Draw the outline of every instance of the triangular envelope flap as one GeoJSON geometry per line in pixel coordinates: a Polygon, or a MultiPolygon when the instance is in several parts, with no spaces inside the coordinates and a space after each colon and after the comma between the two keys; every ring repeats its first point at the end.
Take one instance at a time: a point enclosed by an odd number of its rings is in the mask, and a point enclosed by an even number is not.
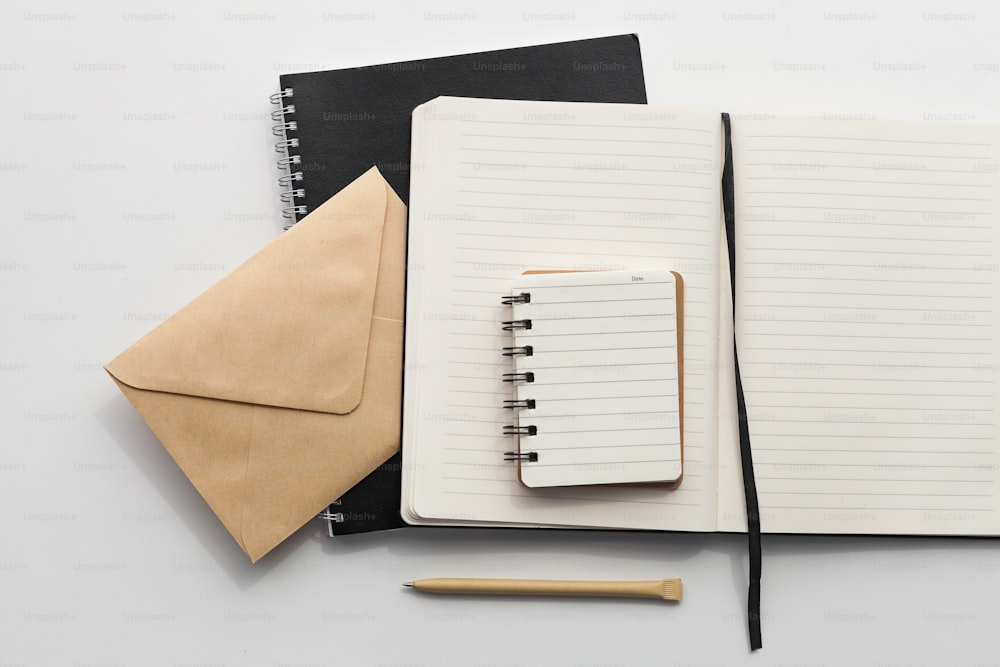
{"type": "Polygon", "coordinates": [[[345,414],[356,408],[361,399],[387,201],[387,184],[374,167],[108,364],[106,369],[123,383],[138,388],[266,405],[345,414]]]}

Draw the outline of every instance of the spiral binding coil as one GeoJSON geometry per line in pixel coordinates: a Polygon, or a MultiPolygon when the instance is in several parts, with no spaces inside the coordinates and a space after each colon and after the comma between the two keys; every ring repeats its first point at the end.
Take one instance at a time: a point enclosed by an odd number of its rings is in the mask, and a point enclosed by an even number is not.
{"type": "Polygon", "coordinates": [[[517,295],[504,296],[501,300],[503,305],[522,304],[530,303],[530,293],[523,292],[517,295]]]}
{"type": "Polygon", "coordinates": [[[334,530],[334,524],[345,523],[345,518],[343,512],[334,511],[334,506],[342,506],[342,499],[338,498],[331,503],[326,510],[319,514],[318,518],[326,522],[327,533],[330,538],[336,537],[334,530]]]}
{"type": "MultiPolygon", "coordinates": [[[[520,439],[523,435],[528,437],[537,435],[537,426],[514,424],[502,426],[503,435],[518,437],[520,450],[520,439]]],[[[538,462],[538,452],[530,451],[508,451],[503,453],[504,461],[531,462],[538,462]]],[[[510,357],[529,357],[534,355],[534,348],[530,345],[502,347],[502,355],[510,357]]],[[[535,399],[523,399],[504,400],[503,408],[515,410],[528,410],[537,408],[535,399]]],[[[528,371],[503,374],[503,381],[511,383],[533,383],[535,379],[535,373],[528,371]]],[[[502,327],[504,331],[530,330],[533,322],[529,319],[502,321],[502,327]]],[[[531,295],[527,291],[522,293],[504,296],[500,299],[503,305],[527,304],[531,302],[531,295]]]]}
{"type": "Polygon", "coordinates": [[[524,330],[530,330],[532,327],[532,321],[529,319],[520,319],[522,320],[503,321],[503,331],[524,330]]]}
{"type": "Polygon", "coordinates": [[[272,127],[272,134],[283,139],[275,143],[275,150],[280,153],[284,153],[285,157],[276,161],[277,169],[287,172],[277,179],[281,188],[288,188],[280,195],[282,203],[292,205],[282,208],[282,216],[292,221],[285,229],[295,224],[298,217],[306,214],[307,210],[305,203],[295,203],[305,197],[304,188],[293,186],[304,179],[302,170],[292,170],[301,164],[301,155],[291,153],[291,149],[298,148],[300,139],[294,134],[298,131],[297,121],[289,118],[296,110],[295,105],[287,101],[294,96],[293,88],[285,88],[270,96],[270,102],[281,107],[271,112],[271,117],[277,124],[272,127]]]}

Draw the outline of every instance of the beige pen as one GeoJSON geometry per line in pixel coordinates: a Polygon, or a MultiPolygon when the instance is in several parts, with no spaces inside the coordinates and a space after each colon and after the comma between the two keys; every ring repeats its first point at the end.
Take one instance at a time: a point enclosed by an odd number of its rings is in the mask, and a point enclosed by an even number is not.
{"type": "Polygon", "coordinates": [[[683,588],[681,579],[668,579],[644,581],[591,581],[557,580],[491,579],[463,578],[430,578],[402,584],[418,591],[433,593],[466,594],[541,595],[620,597],[638,597],[677,601],[681,600],[683,588]]]}

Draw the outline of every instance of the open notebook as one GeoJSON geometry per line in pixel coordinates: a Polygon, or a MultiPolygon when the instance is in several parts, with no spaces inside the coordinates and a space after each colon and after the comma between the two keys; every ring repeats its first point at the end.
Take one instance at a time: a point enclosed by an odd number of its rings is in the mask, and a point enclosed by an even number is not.
{"type": "MultiPolygon", "coordinates": [[[[718,114],[632,106],[438,98],[414,112],[413,157],[422,167],[412,179],[403,430],[404,469],[402,511],[407,521],[418,524],[535,525],[707,531],[746,530],[735,416],[731,301],[721,211],[722,130],[718,114]],[[684,275],[684,482],[677,488],[525,488],[517,482],[517,465],[497,459],[510,445],[501,432],[509,360],[495,352],[507,343],[495,323],[505,317],[499,299],[517,275],[528,269],[629,269],[666,266],[684,275]]],[[[733,164],[736,187],[736,328],[764,532],[1000,535],[996,380],[999,367],[996,296],[1000,262],[995,206],[1000,192],[1000,127],[989,125],[836,120],[772,116],[733,122],[733,164]]]]}

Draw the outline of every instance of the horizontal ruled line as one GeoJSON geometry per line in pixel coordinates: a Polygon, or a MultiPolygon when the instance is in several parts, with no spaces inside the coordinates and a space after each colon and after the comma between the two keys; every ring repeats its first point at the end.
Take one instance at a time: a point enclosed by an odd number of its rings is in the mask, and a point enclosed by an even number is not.
{"type": "MultiPolygon", "coordinates": [[[[477,361],[464,361],[460,359],[448,359],[446,363],[453,364],[459,364],[467,366],[484,366],[488,365],[492,368],[497,369],[503,368],[509,366],[501,359],[495,359],[487,363],[481,360],[477,361]]],[[[497,351],[492,348],[487,348],[487,351],[497,351]]]]}
{"type": "Polygon", "coordinates": [[[931,511],[936,512],[990,512],[995,511],[991,508],[951,508],[929,507],[883,507],[861,506],[781,506],[769,505],[764,509],[773,510],[828,510],[851,511],[918,511],[927,512],[931,511]]]}
{"type": "Polygon", "coordinates": [[[908,354],[921,355],[919,354],[940,355],[945,355],[980,356],[989,354],[989,351],[981,352],[959,351],[936,351],[932,350],[928,351],[914,350],[880,350],[845,348],[829,348],[775,347],[745,346],[741,346],[741,349],[747,350],[764,351],[793,351],[816,352],[829,352],[848,353],[852,355],[859,354],[883,354],[887,353],[908,354]]]}
{"type": "MultiPolygon", "coordinates": [[[[551,419],[556,419],[570,417],[616,416],[621,415],[671,415],[678,414],[679,410],[663,410],[661,411],[643,411],[631,412],[593,413],[589,412],[585,413],[563,413],[546,415],[538,418],[551,419]]],[[[521,419],[529,420],[533,418],[532,409],[521,409],[522,415],[521,419]]],[[[553,400],[540,400],[536,403],[549,403],[553,400]]]]}
{"type": "MultiPolygon", "coordinates": [[[[754,447],[754,451],[770,451],[804,453],[810,453],[819,452],[863,454],[874,453],[911,454],[946,455],[996,455],[996,452],[985,450],[969,451],[939,450],[910,450],[888,449],[852,449],[808,448],[789,449],[785,448],[768,448],[754,447]]],[[[909,464],[885,464],[889,465],[911,465],[909,464]]],[[[875,422],[879,423],[890,423],[888,422],[875,422]]]]}
{"type": "Polygon", "coordinates": [[[859,292],[841,292],[812,290],[808,291],[780,289],[760,289],[758,290],[742,290],[746,293],[783,294],[810,296],[823,295],[842,296],[863,297],[870,296],[881,297],[904,298],[911,297],[922,298],[979,299],[992,299],[992,295],[975,295],[971,296],[962,294],[940,294],[936,295],[928,294],[911,294],[889,293],[859,292]]]}
{"type": "MultiPolygon", "coordinates": [[[[548,430],[543,431],[545,435],[560,434],[597,433],[613,433],[643,431],[656,431],[671,430],[671,427],[663,426],[645,426],[628,428],[623,427],[602,429],[582,429],[560,430],[558,431],[548,430]]],[[[674,444],[672,443],[648,443],[651,444],[674,444]]],[[[539,435],[543,434],[540,430],[539,435]]],[[[567,449],[573,449],[572,446],[567,449]]]]}
{"type": "MultiPolygon", "coordinates": [[[[618,363],[610,362],[594,364],[578,364],[568,365],[538,366],[527,362],[523,365],[530,366],[530,371],[571,369],[586,369],[593,368],[613,370],[630,367],[669,366],[673,367],[677,365],[675,361],[665,362],[652,362],[618,363]]],[[[620,348],[629,351],[635,348],[620,348]]],[[[539,353],[548,354],[548,349],[539,353]]],[[[467,363],[480,363],[478,362],[464,362],[467,363]]]]}
{"type": "Polygon", "coordinates": [[[518,178],[487,176],[478,176],[460,175],[459,178],[464,179],[496,181],[515,182],[542,183],[553,183],[583,185],[587,186],[596,185],[625,186],[656,187],[667,187],[683,189],[690,189],[713,190],[714,186],[687,185],[681,184],[627,182],[611,181],[570,180],[548,179],[538,179],[518,178]]]}
{"type": "Polygon", "coordinates": [[[985,230],[993,228],[988,225],[932,225],[922,221],[918,225],[912,222],[900,223],[869,221],[840,220],[818,219],[808,220],[781,218],[774,218],[766,220],[757,219],[745,221],[752,224],[775,223],[791,223],[808,224],[839,225],[843,224],[852,225],[900,227],[911,229],[916,227],[923,229],[946,229],[950,230],[969,229],[985,230]]]}
{"type": "MultiPolygon", "coordinates": [[[[965,174],[976,174],[984,176],[988,176],[988,174],[975,169],[962,170],[958,169],[922,169],[918,170],[908,169],[897,169],[882,167],[871,165],[835,165],[822,163],[811,163],[805,166],[820,169],[858,169],[895,172],[932,173],[965,174]]],[[[748,163],[744,166],[753,167],[801,167],[801,164],[786,162],[748,163]]]]}
{"type": "Polygon", "coordinates": [[[939,483],[978,483],[995,484],[995,480],[990,479],[984,480],[954,479],[931,479],[919,477],[895,478],[869,478],[847,477],[784,477],[764,476],[756,475],[756,479],[775,481],[839,481],[862,482],[896,482],[909,483],[916,482],[939,483]]]}
{"type": "MultiPolygon", "coordinates": [[[[561,251],[530,248],[478,248],[471,246],[455,246],[455,250],[494,251],[517,253],[541,253],[547,255],[573,255],[578,257],[582,254],[595,257],[655,257],[663,261],[661,255],[644,255],[637,253],[626,254],[619,252],[595,252],[589,249],[584,253],[579,250],[573,251],[561,251]]],[[[677,246],[692,246],[698,248],[708,248],[711,244],[692,241],[674,241],[672,245],[677,246]]],[[[577,239],[606,246],[608,242],[600,239],[577,239]]],[[[615,241],[615,243],[638,243],[644,245],[650,244],[643,241],[615,241]]],[[[483,262],[469,262],[481,264],[483,262]]]]}
{"type": "MultiPolygon", "coordinates": [[[[626,313],[607,315],[572,316],[556,317],[541,317],[533,316],[529,318],[534,322],[541,322],[543,323],[561,321],[571,321],[607,319],[624,319],[628,320],[635,319],[643,320],[658,319],[674,319],[677,315],[672,312],[659,312],[647,313],[645,312],[640,314],[633,314],[626,313]]],[[[538,305],[555,305],[555,302],[538,302],[538,305]]],[[[604,330],[593,332],[594,333],[603,333],[604,330]]],[[[690,331],[690,329],[685,329],[685,331],[690,331]]]]}
{"type": "MultiPolygon", "coordinates": [[[[609,331],[603,330],[595,332],[574,332],[552,333],[536,333],[533,329],[530,334],[525,331],[519,333],[523,338],[524,341],[542,337],[590,336],[607,335],[626,335],[656,333],[676,333],[675,329],[671,328],[670,329],[658,330],[617,331],[609,331]]],[[[626,348],[629,346],[621,346],[626,348]]]]}
{"type": "MultiPolygon", "coordinates": [[[[923,313],[932,312],[946,312],[950,313],[955,312],[955,308],[908,308],[906,307],[898,308],[879,306],[861,306],[857,305],[847,306],[818,305],[800,304],[786,304],[769,303],[765,304],[749,303],[744,305],[744,309],[757,308],[796,308],[830,310],[870,310],[923,313]]],[[[973,310],[962,307],[961,311],[965,313],[991,313],[994,311],[985,309],[973,310]]]]}
{"type": "MultiPolygon", "coordinates": [[[[850,179],[807,177],[769,176],[745,176],[745,180],[765,180],[796,181],[838,182],[872,184],[884,184],[929,187],[961,187],[990,188],[990,184],[945,183],[930,183],[915,181],[891,181],[860,179],[850,179]]],[[[849,193],[829,193],[832,194],[851,194],[849,193]]]]}
{"type": "Polygon", "coordinates": [[[706,214],[699,214],[670,211],[669,214],[663,211],[634,211],[612,210],[576,209],[570,209],[562,207],[553,208],[541,207],[507,206],[480,204],[475,204],[459,202],[456,206],[464,208],[504,209],[515,210],[544,211],[575,212],[593,214],[649,215],[663,215],[693,217],[708,219],[710,216],[706,214]]]}
{"type": "Polygon", "coordinates": [[[860,137],[851,137],[824,135],[746,135],[747,138],[758,139],[792,139],[796,140],[803,139],[835,140],[869,142],[946,145],[965,146],[990,147],[991,143],[971,142],[960,142],[929,140],[872,138],[860,137]]]}
{"type": "Polygon", "coordinates": [[[515,192],[493,191],[482,191],[459,189],[457,193],[466,194],[497,195],[521,197],[554,197],[576,199],[608,199],[619,200],[652,201],[676,203],[691,203],[704,205],[709,203],[704,200],[697,200],[677,198],[650,197],[638,196],[606,195],[594,195],[547,193],[515,192]]]}
{"type": "MultiPolygon", "coordinates": [[[[925,257],[932,253],[927,251],[873,250],[850,249],[810,248],[789,247],[785,248],[765,247],[747,247],[746,251],[765,252],[825,253],[834,253],[843,255],[858,254],[877,254],[890,258],[896,255],[916,255],[925,257]]],[[[933,250],[933,257],[964,257],[968,258],[983,257],[993,257],[991,253],[966,253],[944,252],[933,250]]],[[[747,236],[753,237],[752,233],[747,236]]]]}
{"type": "MultiPolygon", "coordinates": [[[[615,363],[611,362],[594,364],[583,364],[540,366],[529,363],[520,364],[526,369],[534,372],[552,370],[583,369],[592,369],[605,370],[617,372],[620,369],[638,367],[669,366],[667,370],[671,370],[678,364],[674,361],[667,362],[649,362],[627,363],[615,363]]],[[[673,381],[677,377],[672,373],[670,377],[664,377],[659,379],[669,380],[673,381]]],[[[631,351],[638,348],[625,347],[616,349],[631,351]]],[[[465,362],[468,363],[477,363],[475,362],[465,362]]],[[[548,354],[549,350],[544,352],[548,354]]]]}
{"type": "MultiPolygon", "coordinates": [[[[548,350],[544,351],[546,355],[561,353],[590,352],[603,352],[608,351],[608,348],[579,348],[575,349],[568,349],[548,350]]],[[[659,350],[664,348],[661,344],[656,346],[642,346],[634,347],[630,346],[626,349],[631,350],[646,350],[648,349],[659,350]]]]}
{"type": "MultiPolygon", "coordinates": [[[[666,382],[670,380],[670,378],[652,378],[648,379],[637,379],[615,380],[588,380],[587,385],[600,384],[623,383],[630,383],[637,384],[643,382],[666,382]]],[[[580,383],[577,381],[570,382],[548,382],[540,383],[547,387],[569,385],[576,385],[580,383]]]]}
{"type": "MultiPolygon", "coordinates": [[[[608,399],[605,395],[598,397],[567,397],[551,399],[545,399],[545,403],[551,403],[569,401],[591,400],[604,402],[608,399]]],[[[675,394],[658,394],[654,395],[616,395],[615,399],[632,399],[651,398],[655,399],[662,398],[671,398],[677,395],[675,394]]]]}
{"type": "Polygon", "coordinates": [[[849,151],[814,149],[805,149],[797,148],[747,148],[747,153],[771,153],[775,152],[798,153],[836,154],[851,155],[866,155],[892,157],[915,158],[946,159],[979,160],[991,160],[990,156],[961,156],[949,155],[915,154],[881,152],[849,151]]]}
{"type": "MultiPolygon", "coordinates": [[[[590,289],[594,287],[601,287],[605,286],[616,287],[621,287],[634,284],[630,282],[617,282],[613,283],[598,283],[576,284],[553,284],[537,285],[529,287],[519,287],[515,286],[514,289],[526,290],[531,289],[532,293],[539,292],[550,289],[590,289]]],[[[675,281],[644,280],[641,285],[660,285],[671,284],[675,281]]]]}
{"type": "MultiPolygon", "coordinates": [[[[952,422],[931,422],[864,420],[839,420],[795,419],[777,419],[767,418],[759,421],[767,423],[793,423],[822,424],[826,426],[831,426],[843,424],[893,425],[900,425],[919,426],[923,428],[934,426],[947,426],[952,428],[961,427],[979,427],[994,426],[993,422],[960,423],[952,422]]],[[[839,410],[844,409],[837,407],[829,407],[828,410],[839,410]]],[[[749,421],[757,421],[751,416],[749,421]]],[[[812,380],[825,378],[808,378],[812,380]]],[[[782,379],[797,379],[795,378],[778,378],[782,379]]],[[[891,393],[886,395],[891,398],[891,393]]],[[[921,411],[926,413],[926,409],[921,411]]],[[[908,436],[898,436],[904,438],[908,436]]]]}
{"type": "Polygon", "coordinates": [[[471,394],[481,394],[485,395],[496,396],[496,391],[475,390],[461,389],[455,389],[449,388],[445,390],[448,393],[471,394]]]}
{"type": "Polygon", "coordinates": [[[800,404],[796,405],[786,404],[759,404],[755,403],[754,408],[791,409],[826,409],[831,410],[854,409],[865,409],[875,411],[910,411],[933,412],[993,412],[992,408],[977,409],[971,408],[951,408],[929,407],[890,407],[874,406],[870,404],[862,405],[839,405],[833,406],[828,403],[818,404],[800,404]]]}
{"type": "Polygon", "coordinates": [[[743,204],[747,208],[799,209],[840,210],[878,212],[915,213],[925,215],[993,215],[988,211],[984,212],[968,211],[933,211],[906,209],[895,209],[835,206],[828,205],[824,206],[777,205],[769,204],[743,204]]]}
{"type": "Polygon", "coordinates": [[[570,155],[590,157],[618,157],[686,160],[696,160],[711,163],[716,159],[697,156],[679,155],[641,154],[593,152],[589,151],[580,152],[568,151],[528,150],[500,148],[470,147],[459,146],[457,150],[475,152],[489,152],[509,154],[561,155],[570,155]]]}
{"type": "MultiPolygon", "coordinates": [[[[653,443],[627,444],[620,444],[618,443],[603,445],[568,446],[564,447],[540,446],[536,449],[540,454],[550,451],[562,451],[608,449],[641,448],[652,447],[680,447],[680,442],[655,442],[653,443]]],[[[634,461],[601,461],[600,464],[634,463],[634,461]]],[[[681,457],[671,457],[657,460],[667,462],[681,461],[681,457]]],[[[574,431],[569,433],[585,433],[593,431],[574,431]]],[[[588,464],[572,463],[568,465],[586,465],[588,464]]],[[[529,447],[533,452],[536,448],[529,447]]]]}
{"type": "MultiPolygon", "coordinates": [[[[486,280],[501,283],[505,286],[509,285],[510,281],[510,276],[482,276],[463,274],[452,274],[451,278],[486,280]]],[[[464,261],[459,261],[455,264],[478,264],[478,262],[464,261]]],[[[502,294],[503,289],[490,292],[498,295],[502,294]]]]}
{"type": "MultiPolygon", "coordinates": [[[[538,495],[534,493],[488,493],[480,492],[445,490],[444,494],[453,495],[484,496],[501,496],[507,498],[515,497],[537,499],[538,495]]],[[[704,503],[696,502],[678,502],[669,500],[649,501],[616,498],[615,502],[664,506],[686,506],[701,507],[704,503]]],[[[545,498],[547,503],[551,503],[561,500],[569,502],[588,501],[594,501],[595,497],[576,497],[559,495],[545,498]]],[[[685,491],[682,489],[671,490],[671,497],[685,491]]]]}
{"type": "MultiPolygon", "coordinates": [[[[500,453],[494,448],[482,448],[462,447],[446,446],[441,449],[449,451],[457,451],[481,453],[496,454],[500,453]]],[[[492,467],[508,467],[499,463],[497,464],[476,464],[479,465],[489,465],[492,467]]],[[[463,465],[463,462],[450,462],[451,465],[463,465]]]]}
{"type": "MultiPolygon", "coordinates": [[[[646,254],[634,253],[626,254],[619,252],[600,252],[588,251],[582,254],[579,250],[571,251],[561,251],[525,248],[526,249],[510,248],[485,248],[462,246],[457,246],[456,250],[467,251],[497,251],[524,254],[543,254],[549,256],[570,256],[578,258],[583,254],[592,257],[643,258],[653,258],[662,262],[662,256],[653,252],[646,254]]],[[[682,246],[709,247],[710,243],[685,242],[677,241],[673,245],[682,246]]],[[[608,244],[605,242],[594,241],[598,243],[608,244]]],[[[475,264],[483,262],[468,262],[475,264]]]]}
{"type": "Polygon", "coordinates": [[[662,224],[656,225],[637,225],[629,223],[582,223],[577,221],[569,222],[564,222],[549,220],[524,220],[520,221],[490,218],[477,218],[462,221],[472,223],[485,223],[525,225],[530,225],[534,227],[554,227],[591,228],[608,228],[616,230],[655,230],[665,232],[677,232],[708,233],[714,231],[710,228],[693,228],[674,225],[671,219],[672,214],[662,213],[639,213],[638,215],[658,216],[663,218],[662,224]]]}
{"type": "MultiPolygon", "coordinates": [[[[747,324],[756,323],[770,324],[799,323],[822,324],[826,326],[838,324],[879,325],[905,327],[928,326],[955,326],[978,327],[993,327],[993,323],[955,322],[896,322],[861,320],[826,320],[804,319],[778,319],[758,320],[751,319],[742,321],[747,324]]],[[[876,307],[866,308],[862,307],[855,310],[881,310],[876,307]]]]}
{"type": "MultiPolygon", "coordinates": [[[[772,394],[800,394],[823,395],[877,396],[884,397],[886,392],[866,392],[850,391],[846,392],[830,391],[813,391],[799,390],[785,391],[772,389],[767,393],[772,394]]],[[[898,397],[931,397],[940,398],[943,396],[938,393],[907,393],[893,392],[891,396],[898,397]]],[[[949,394],[947,398],[994,398],[994,394],[949,394]]],[[[783,435],[781,434],[762,434],[765,435],[783,435]]]]}
{"type": "Polygon", "coordinates": [[[624,302],[647,301],[672,301],[673,297],[634,297],[636,298],[618,299],[594,299],[578,300],[556,301],[545,301],[541,305],[558,305],[571,304],[594,303],[613,303],[624,302]]]}
{"type": "Polygon", "coordinates": [[[945,338],[930,336],[902,336],[898,335],[882,336],[859,334],[848,334],[838,333],[834,336],[828,333],[805,333],[799,332],[781,333],[759,332],[748,332],[743,334],[746,337],[781,337],[786,336],[790,338],[813,337],[859,338],[873,340],[929,340],[945,342],[963,341],[970,342],[992,342],[991,338],[950,337],[945,338]]]}
{"type": "MultiPolygon", "coordinates": [[[[612,167],[588,166],[585,171],[592,172],[602,171],[621,172],[639,172],[662,173],[679,173],[699,177],[708,177],[714,179],[715,175],[711,172],[693,171],[689,169],[672,169],[638,168],[632,167],[624,168],[612,167]]],[[[518,165],[528,169],[572,169],[579,172],[579,167],[572,165],[553,165],[522,164],[518,165]]],[[[509,163],[501,163],[482,161],[475,162],[469,161],[460,161],[456,164],[469,165],[502,165],[506,166],[509,163]]]]}
{"type": "MultiPolygon", "coordinates": [[[[604,244],[608,243],[608,239],[599,237],[594,238],[588,237],[564,236],[552,236],[520,235],[517,240],[545,240],[568,241],[592,241],[604,244]]],[[[678,244],[674,241],[660,241],[649,239],[635,239],[615,238],[614,243],[638,243],[646,245],[662,245],[667,246],[678,244]]],[[[475,232],[456,232],[456,236],[495,238],[506,239],[510,239],[510,234],[498,234],[475,232]]],[[[478,250],[483,250],[480,248],[474,248],[478,250]]]]}
{"type": "MultiPolygon", "coordinates": [[[[752,232],[748,235],[755,237],[768,237],[815,238],[857,241],[887,240],[903,242],[930,242],[937,243],[944,242],[967,243],[980,243],[989,242],[989,239],[922,238],[908,237],[853,235],[806,233],[796,233],[780,232],[776,233],[762,232],[752,232]]],[[[891,255],[893,251],[884,251],[886,255],[891,255]]],[[[849,251],[833,250],[837,252],[851,252],[849,251]]]]}
{"type": "Polygon", "coordinates": [[[714,134],[713,132],[703,129],[679,126],[657,126],[641,124],[631,125],[609,124],[593,124],[525,121],[487,120],[468,119],[458,118],[462,122],[492,124],[530,125],[535,126],[608,128],[654,130],[662,130],[714,134]]]}
{"type": "Polygon", "coordinates": [[[917,199],[941,201],[980,201],[991,202],[992,198],[972,197],[974,198],[905,195],[876,194],[858,193],[820,192],[800,192],[778,191],[746,191],[744,195],[775,195],[798,196],[817,196],[840,197],[861,197],[881,199],[917,199]]]}
{"type": "Polygon", "coordinates": [[[843,490],[831,492],[817,491],[770,491],[764,490],[758,492],[762,495],[819,495],[842,496],[876,496],[927,497],[993,497],[993,494],[977,494],[971,493],[965,494],[924,492],[914,493],[892,492],[869,492],[847,491],[843,490]]]}
{"type": "Polygon", "coordinates": [[[458,133],[459,136],[470,137],[508,139],[554,141],[593,142],[632,143],[678,145],[687,145],[709,149],[713,148],[713,144],[672,140],[652,140],[647,138],[631,139],[580,137],[556,137],[513,135],[504,135],[473,133],[458,133]]]}
{"type": "MultiPolygon", "coordinates": [[[[847,381],[864,383],[871,382],[900,382],[911,383],[915,380],[908,378],[892,378],[848,377],[816,376],[812,375],[799,377],[779,375],[775,376],[763,376],[747,374],[747,379],[760,380],[809,381],[847,381]]],[[[995,380],[948,379],[922,378],[918,379],[921,385],[927,384],[944,383],[979,384],[994,384],[995,380]]]]}
{"type": "MultiPolygon", "coordinates": [[[[936,441],[947,440],[965,440],[988,441],[993,439],[988,436],[923,436],[889,435],[882,434],[874,435],[856,434],[802,433],[755,433],[754,435],[765,437],[785,437],[808,438],[818,437],[823,438],[861,438],[881,440],[932,440],[936,441]]],[[[828,427],[830,423],[824,423],[816,422],[816,424],[828,427]]],[[[869,465],[867,464],[836,464],[840,465],[869,465]]],[[[815,465],[820,463],[809,462],[809,465],[815,465]]],[[[974,466],[956,466],[960,467],[976,467],[974,466]]],[[[822,465],[830,465],[823,462],[822,465]]],[[[796,451],[794,450],[782,450],[786,451],[796,451]]]]}
{"type": "MultiPolygon", "coordinates": [[[[463,274],[452,274],[452,278],[477,279],[486,280],[503,283],[505,286],[510,284],[510,276],[487,276],[463,274]]],[[[481,264],[481,262],[463,261],[456,261],[455,264],[481,264]]],[[[502,294],[503,290],[499,290],[491,293],[497,294],[498,296],[502,294]]],[[[485,290],[481,291],[485,293],[485,290]]]]}
{"type": "MultiPolygon", "coordinates": [[[[598,465],[606,466],[609,465],[638,465],[660,463],[671,463],[680,461],[679,458],[670,458],[666,459],[657,459],[636,461],[632,460],[626,461],[601,461],[598,465]]],[[[578,467],[595,464],[581,464],[576,462],[560,463],[531,462],[527,464],[522,464],[522,467],[533,468],[542,467],[540,468],[551,467],[578,467]]]]}

